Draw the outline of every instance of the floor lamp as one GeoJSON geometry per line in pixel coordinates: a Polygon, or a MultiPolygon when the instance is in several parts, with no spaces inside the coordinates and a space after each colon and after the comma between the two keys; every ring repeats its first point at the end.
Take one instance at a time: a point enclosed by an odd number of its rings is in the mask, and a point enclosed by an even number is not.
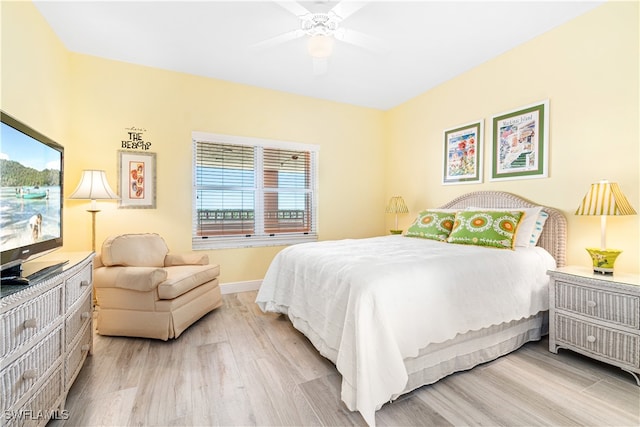
{"type": "Polygon", "coordinates": [[[96,199],[107,200],[119,199],[110,187],[106,178],[105,170],[83,170],[80,182],[74,192],[70,195],[69,199],[78,199],[91,200],[90,208],[86,210],[92,214],[92,251],[95,252],[96,213],[100,211],[97,207],[96,199]]]}

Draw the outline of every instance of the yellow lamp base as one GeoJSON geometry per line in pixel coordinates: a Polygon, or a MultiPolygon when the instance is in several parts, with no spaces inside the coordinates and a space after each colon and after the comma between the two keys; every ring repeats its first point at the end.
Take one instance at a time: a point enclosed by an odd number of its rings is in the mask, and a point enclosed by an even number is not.
{"type": "Polygon", "coordinates": [[[397,235],[402,234],[403,230],[390,230],[390,233],[394,235],[397,235]]]}
{"type": "Polygon", "coordinates": [[[613,249],[585,248],[590,255],[593,261],[593,267],[594,273],[602,274],[607,275],[612,275],[615,261],[622,251],[613,249]]]}

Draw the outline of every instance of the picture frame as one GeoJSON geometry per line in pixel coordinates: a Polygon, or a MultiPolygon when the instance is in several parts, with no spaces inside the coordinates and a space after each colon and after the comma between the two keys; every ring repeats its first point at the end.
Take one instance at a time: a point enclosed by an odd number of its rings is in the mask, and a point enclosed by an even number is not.
{"type": "Polygon", "coordinates": [[[442,183],[444,185],[481,183],[483,179],[483,163],[482,154],[483,146],[484,124],[483,120],[473,122],[447,129],[444,132],[442,183]]]}
{"type": "Polygon", "coordinates": [[[549,134],[549,100],[545,100],[525,106],[494,116],[492,122],[492,164],[491,181],[541,178],[548,178],[549,134]]]}
{"type": "Polygon", "coordinates": [[[147,152],[129,151],[119,150],[119,165],[118,186],[120,194],[119,208],[156,209],[156,154],[147,152]]]}

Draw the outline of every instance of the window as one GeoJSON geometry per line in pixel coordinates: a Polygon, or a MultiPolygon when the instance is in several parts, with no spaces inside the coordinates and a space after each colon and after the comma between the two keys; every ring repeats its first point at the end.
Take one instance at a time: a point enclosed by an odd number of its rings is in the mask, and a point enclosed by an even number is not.
{"type": "Polygon", "coordinates": [[[316,222],[317,214],[317,165],[318,147],[313,145],[193,132],[193,249],[201,249],[281,245],[317,240],[316,222]]]}

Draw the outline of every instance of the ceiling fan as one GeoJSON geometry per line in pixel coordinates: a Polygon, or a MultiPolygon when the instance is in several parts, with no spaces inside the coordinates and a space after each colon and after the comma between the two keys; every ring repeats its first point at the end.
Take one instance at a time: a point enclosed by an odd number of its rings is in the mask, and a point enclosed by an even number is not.
{"type": "MultiPolygon", "coordinates": [[[[341,26],[342,21],[364,7],[368,3],[362,2],[343,1],[339,2],[328,11],[316,13],[312,12],[296,1],[274,1],[281,7],[298,17],[299,21],[299,28],[291,30],[271,38],[264,40],[253,45],[256,48],[266,48],[273,47],[286,42],[304,37],[308,38],[307,47],[309,53],[313,59],[314,71],[316,75],[325,73],[327,69],[327,60],[332,53],[334,40],[352,44],[375,53],[384,53],[388,48],[383,41],[356,30],[345,28],[341,26]]],[[[330,2],[317,0],[316,4],[325,4],[330,2]]]]}

